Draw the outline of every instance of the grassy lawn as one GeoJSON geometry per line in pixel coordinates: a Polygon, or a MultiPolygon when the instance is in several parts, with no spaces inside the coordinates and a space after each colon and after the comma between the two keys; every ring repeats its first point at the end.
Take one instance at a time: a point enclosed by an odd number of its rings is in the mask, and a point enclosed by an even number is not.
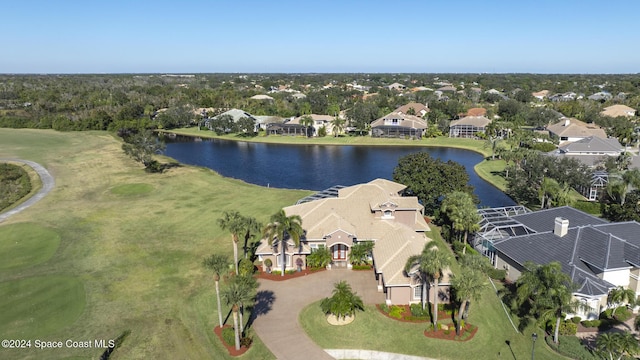
{"type": "MultiPolygon", "coordinates": [[[[216,221],[222,211],[237,210],[266,222],[271,214],[305,196],[311,192],[264,188],[222,177],[207,169],[191,167],[175,167],[162,174],[146,174],[142,167],[124,155],[119,141],[106,132],[80,132],[64,133],[52,131],[0,129],[0,157],[15,157],[39,162],[49,170],[56,180],[56,186],[50,194],[35,205],[0,224],[0,265],[0,309],[11,309],[0,314],[0,332],[4,335],[36,336],[41,340],[62,341],[69,339],[114,339],[128,329],[131,333],[111,359],[162,358],[205,358],[230,359],[212,331],[217,318],[212,277],[201,265],[202,258],[214,252],[232,254],[230,235],[218,228],[216,221]],[[16,244],[6,233],[22,235],[16,244]],[[59,238],[57,246],[51,239],[59,238]]],[[[14,350],[2,349],[2,359],[78,358],[98,358],[102,349],[14,350]]],[[[244,359],[270,359],[274,357],[258,339],[244,359]]],[[[230,309],[223,305],[224,315],[230,309]]]]}
{"type": "Polygon", "coordinates": [[[505,179],[502,175],[504,172],[507,163],[503,160],[485,160],[474,167],[475,172],[483,179],[488,182],[495,186],[499,189],[504,192],[507,187],[507,183],[505,179]]]}
{"type": "Polygon", "coordinates": [[[44,262],[53,256],[57,249],[60,243],[60,236],[53,230],[34,223],[17,223],[0,227],[0,274],[8,270],[14,270],[39,264],[44,262]]]}
{"type": "MultiPolygon", "coordinates": [[[[491,287],[484,292],[481,302],[472,303],[468,322],[479,327],[478,331],[473,339],[465,342],[459,342],[431,339],[423,336],[428,323],[407,323],[394,320],[382,315],[374,306],[368,306],[364,312],[358,312],[355,322],[344,326],[333,326],[328,324],[319,307],[319,302],[310,305],[303,310],[299,319],[304,329],[314,341],[324,348],[338,348],[365,349],[400,353],[442,359],[465,359],[471,356],[475,359],[525,359],[531,356],[531,332],[527,331],[523,334],[515,332],[502,309],[498,298],[491,287]]],[[[536,345],[536,359],[564,359],[552,351],[539,339],[536,345]]],[[[444,323],[451,319],[438,319],[444,323]]]]}

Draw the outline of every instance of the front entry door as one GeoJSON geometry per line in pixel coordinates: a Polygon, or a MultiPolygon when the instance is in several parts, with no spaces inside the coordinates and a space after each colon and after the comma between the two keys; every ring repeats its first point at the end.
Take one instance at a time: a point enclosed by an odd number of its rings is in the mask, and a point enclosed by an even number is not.
{"type": "Polygon", "coordinates": [[[337,244],[333,246],[332,245],[333,253],[333,260],[336,261],[342,261],[346,260],[347,246],[342,244],[337,244]]]}

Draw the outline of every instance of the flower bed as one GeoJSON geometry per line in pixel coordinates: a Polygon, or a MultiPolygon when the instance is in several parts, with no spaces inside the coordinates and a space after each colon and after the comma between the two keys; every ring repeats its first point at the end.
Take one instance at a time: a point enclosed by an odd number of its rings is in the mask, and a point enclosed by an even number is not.
{"type": "MultiPolygon", "coordinates": [[[[377,304],[376,306],[379,311],[386,316],[392,319],[405,322],[420,323],[429,322],[431,321],[430,312],[430,308],[428,304],[422,315],[412,314],[410,305],[392,305],[388,307],[384,305],[377,304]]],[[[451,319],[452,316],[450,312],[442,311],[438,311],[438,319],[451,319]]]]}
{"type": "Polygon", "coordinates": [[[275,281],[282,281],[307,275],[315,273],[326,270],[325,268],[314,269],[308,268],[300,271],[288,272],[283,276],[279,273],[273,274],[275,273],[268,273],[261,271],[256,273],[256,278],[263,279],[275,281]]]}
{"type": "Polygon", "coordinates": [[[219,325],[214,328],[214,333],[216,334],[231,356],[239,356],[244,354],[249,348],[250,347],[241,346],[239,351],[235,349],[235,344],[230,345],[225,342],[223,338],[222,333],[223,328],[225,328],[231,327],[231,325],[224,325],[222,329],[219,325]]]}

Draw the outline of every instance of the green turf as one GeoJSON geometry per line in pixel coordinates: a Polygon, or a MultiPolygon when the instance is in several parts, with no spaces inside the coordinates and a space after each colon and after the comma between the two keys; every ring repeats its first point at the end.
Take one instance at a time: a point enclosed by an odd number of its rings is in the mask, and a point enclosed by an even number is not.
{"type": "Polygon", "coordinates": [[[133,184],[125,184],[116,186],[111,189],[111,193],[118,195],[126,196],[139,195],[148,193],[153,191],[153,186],[149,184],[141,183],[135,183],[133,184]]]}
{"type": "Polygon", "coordinates": [[[75,277],[54,275],[48,275],[8,281],[0,283],[0,309],[4,309],[0,313],[0,338],[21,339],[32,339],[41,338],[72,324],[78,319],[85,309],[85,293],[82,281],[75,277]]]}
{"type": "Polygon", "coordinates": [[[0,271],[8,270],[12,270],[39,264],[44,262],[51,258],[58,248],[60,241],[60,236],[54,230],[47,228],[35,223],[17,223],[0,227],[0,271]]]}

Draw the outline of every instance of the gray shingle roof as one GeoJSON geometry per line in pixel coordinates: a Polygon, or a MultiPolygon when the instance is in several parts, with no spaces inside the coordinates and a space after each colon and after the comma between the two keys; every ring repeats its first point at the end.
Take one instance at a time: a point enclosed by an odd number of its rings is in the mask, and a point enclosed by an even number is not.
{"type": "Polygon", "coordinates": [[[568,206],[554,208],[514,216],[511,218],[537,232],[553,231],[556,217],[560,217],[569,220],[569,228],[590,225],[604,224],[608,223],[607,221],[596,217],[568,206]]]}

